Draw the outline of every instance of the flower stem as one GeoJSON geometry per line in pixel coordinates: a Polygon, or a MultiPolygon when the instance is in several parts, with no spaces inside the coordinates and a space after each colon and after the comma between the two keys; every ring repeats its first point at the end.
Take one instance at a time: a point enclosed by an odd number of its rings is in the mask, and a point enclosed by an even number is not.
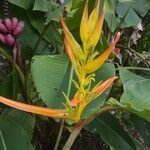
{"type": "MultiPolygon", "coordinates": [[[[14,67],[18,73],[22,84],[23,88],[25,88],[24,85],[25,87],[25,79],[24,75],[19,66],[15,63],[13,59],[11,59],[11,57],[1,48],[0,47],[0,52],[9,60],[7,61],[11,61],[10,62],[14,67]]],[[[25,90],[26,89],[24,89],[24,90],[25,90]]]]}
{"type": "MultiPolygon", "coordinates": [[[[57,150],[60,142],[63,131],[64,125],[64,119],[62,119],[61,122],[60,128],[57,139],[55,145],[54,150],[57,150]]],[[[73,68],[71,65],[71,69],[70,73],[68,87],[67,94],[68,98],[70,95],[71,87],[73,75],[73,68]]]]}
{"type": "Polygon", "coordinates": [[[103,113],[114,110],[119,109],[113,106],[106,106],[102,108],[96,112],[92,114],[88,117],[86,119],[82,120],[78,123],[76,125],[74,129],[68,139],[66,143],[63,148],[63,150],[70,150],[72,145],[73,145],[74,142],[77,137],[81,131],[84,127],[86,125],[90,122],[96,117],[102,114],[103,113]]]}
{"type": "Polygon", "coordinates": [[[61,120],[60,128],[57,139],[55,145],[54,150],[57,150],[60,142],[63,130],[64,124],[64,119],[61,120]]]}
{"type": "Polygon", "coordinates": [[[150,68],[146,68],[138,67],[123,67],[123,68],[131,70],[134,69],[132,70],[137,70],[150,71],[150,68]]]}
{"type": "Polygon", "coordinates": [[[71,69],[70,73],[68,86],[67,94],[68,98],[70,95],[71,87],[73,76],[73,67],[71,65],[71,69]]]}

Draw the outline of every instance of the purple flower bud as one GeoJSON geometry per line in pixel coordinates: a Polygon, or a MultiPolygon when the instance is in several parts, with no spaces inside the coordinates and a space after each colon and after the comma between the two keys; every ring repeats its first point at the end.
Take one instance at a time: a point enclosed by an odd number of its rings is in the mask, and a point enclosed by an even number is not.
{"type": "Polygon", "coordinates": [[[112,36],[109,42],[110,45],[114,43],[114,37],[112,36]]]}
{"type": "Polygon", "coordinates": [[[8,33],[8,30],[2,22],[0,20],[0,32],[4,33],[8,33]]]}
{"type": "Polygon", "coordinates": [[[17,27],[18,23],[18,19],[15,17],[14,16],[11,20],[12,24],[12,30],[16,30],[14,29],[17,27]]]}
{"type": "Polygon", "coordinates": [[[3,21],[5,26],[7,27],[8,31],[12,31],[12,24],[10,19],[8,18],[7,18],[3,21]]]}
{"type": "Polygon", "coordinates": [[[15,40],[12,36],[11,34],[7,34],[6,37],[6,44],[9,46],[13,46],[15,42],[15,40]]]}
{"type": "Polygon", "coordinates": [[[13,30],[13,35],[16,36],[17,36],[23,31],[24,27],[24,22],[22,21],[21,20],[18,24],[18,25],[14,31],[13,30]]]}
{"type": "Polygon", "coordinates": [[[6,39],[4,35],[0,33],[0,41],[5,44],[6,43],[6,39]]]}

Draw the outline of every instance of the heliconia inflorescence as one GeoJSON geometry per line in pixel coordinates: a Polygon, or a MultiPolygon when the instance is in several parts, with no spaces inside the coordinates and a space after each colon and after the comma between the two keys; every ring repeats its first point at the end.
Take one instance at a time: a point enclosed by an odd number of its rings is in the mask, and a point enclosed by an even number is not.
{"type": "MultiPolygon", "coordinates": [[[[63,93],[66,101],[64,109],[56,110],[48,109],[21,103],[15,102],[2,97],[0,97],[0,102],[15,108],[25,111],[50,117],[59,118],[63,118],[67,120],[71,120],[75,123],[81,119],[81,115],[85,107],[92,101],[97,97],[103,93],[113,82],[118,77],[114,75],[107,80],[101,83],[101,81],[92,88],[91,85],[92,81],[95,81],[95,74],[94,72],[98,70],[108,58],[110,54],[115,48],[115,46],[119,39],[121,34],[118,32],[108,48],[100,55],[95,49],[96,46],[101,35],[103,23],[104,22],[105,10],[103,9],[100,17],[99,18],[100,0],[97,0],[96,6],[91,13],[89,17],[88,12],[88,0],[87,0],[84,9],[80,27],[80,35],[82,43],[82,46],[80,46],[71,33],[66,25],[63,16],[61,19],[61,23],[63,28],[64,34],[64,43],[66,50],[71,62],[77,77],[78,81],[72,81],[76,87],[76,91],[74,95],[71,99],[63,93]]],[[[3,33],[6,33],[6,29],[8,30],[7,26],[3,22],[3,33]]],[[[0,36],[1,41],[5,41],[3,35],[0,36]]],[[[12,24],[16,25],[16,20],[14,19],[12,24]]],[[[12,30],[13,27],[9,28],[12,30]]],[[[13,31],[12,33],[17,33],[13,31]]],[[[22,25],[19,26],[22,28],[22,25]]],[[[19,30],[16,27],[15,29],[19,30]]],[[[8,24],[11,24],[8,22],[7,20],[8,24]]]]}

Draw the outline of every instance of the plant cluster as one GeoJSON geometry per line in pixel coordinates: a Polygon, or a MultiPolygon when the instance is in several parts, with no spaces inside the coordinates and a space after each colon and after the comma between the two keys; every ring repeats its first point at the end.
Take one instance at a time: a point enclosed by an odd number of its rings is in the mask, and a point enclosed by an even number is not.
{"type": "Polygon", "coordinates": [[[54,149],[58,149],[64,129],[68,129],[70,135],[66,142],[60,148],[66,150],[71,148],[75,140],[83,128],[89,132],[93,132],[99,134],[106,143],[112,148],[117,150],[122,149],[143,149],[148,147],[148,138],[150,133],[148,127],[150,119],[150,98],[149,91],[150,87],[149,70],[150,65],[147,59],[150,53],[143,54],[138,51],[139,27],[141,20],[147,13],[150,8],[150,3],[144,0],[142,5],[140,1],[134,2],[117,0],[113,1],[105,0],[106,1],[95,0],[94,6],[92,0],[80,1],[73,0],[59,1],[35,0],[34,4],[31,0],[24,2],[10,0],[9,4],[7,0],[3,0],[3,17],[0,21],[0,56],[7,60],[11,66],[10,73],[7,77],[1,77],[3,81],[0,85],[0,108],[1,113],[0,118],[0,140],[1,142],[0,149],[13,149],[18,150],[23,148],[24,150],[37,149],[33,136],[34,125],[38,125],[39,120],[43,120],[47,116],[49,123],[54,119],[60,126],[60,130],[55,144],[54,149]],[[130,136],[128,128],[134,127],[136,133],[139,132],[142,142],[136,137],[130,136]],[[7,131],[11,132],[16,136],[13,140],[7,131]],[[142,8],[139,17],[137,5],[142,8]],[[130,5],[125,11],[122,7],[125,5],[130,5]],[[134,30],[130,28],[138,24],[134,30]],[[8,5],[12,8],[10,14],[8,5]],[[145,130],[143,134],[140,128],[145,130]],[[144,122],[144,126],[139,126],[144,122]],[[19,138],[19,143],[15,140],[19,138]],[[137,33],[138,37],[134,35],[137,33]]]}

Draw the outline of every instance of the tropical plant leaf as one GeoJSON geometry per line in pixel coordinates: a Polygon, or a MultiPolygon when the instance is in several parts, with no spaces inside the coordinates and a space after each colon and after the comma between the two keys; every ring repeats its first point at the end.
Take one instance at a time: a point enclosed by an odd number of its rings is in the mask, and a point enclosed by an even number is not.
{"type": "MultiPolygon", "coordinates": [[[[125,132],[117,119],[112,115],[108,113],[96,118],[85,127],[85,129],[93,133],[98,133],[108,145],[110,145],[111,148],[115,150],[136,150],[136,145],[134,140],[125,132]]],[[[140,148],[141,146],[137,148],[143,150],[140,148]]]]}
{"type": "Polygon", "coordinates": [[[145,148],[146,147],[150,146],[149,145],[150,137],[150,123],[143,119],[133,114],[130,115],[130,120],[134,127],[138,132],[142,138],[141,139],[143,140],[145,148]]]}
{"type": "MultiPolygon", "coordinates": [[[[51,22],[48,28],[46,33],[44,34],[43,39],[44,39],[48,42],[51,43],[55,50],[56,51],[60,50],[58,51],[60,51],[64,48],[61,36],[59,31],[58,30],[59,26],[58,22],[52,21],[51,22]]],[[[41,34],[45,26],[45,20],[43,14],[37,12],[29,11],[28,10],[27,14],[31,24],[33,28],[37,30],[39,34],[41,34]]]]}
{"type": "Polygon", "coordinates": [[[67,81],[65,81],[68,64],[68,58],[63,55],[55,55],[53,56],[36,56],[33,58],[33,62],[31,68],[31,70],[33,78],[34,83],[40,98],[46,103],[48,107],[55,108],[59,108],[63,106],[62,104],[64,99],[62,92],[63,90],[65,93],[64,88],[67,84],[67,81]]]}
{"type": "Polygon", "coordinates": [[[18,78],[17,74],[15,70],[13,70],[9,76],[8,74],[8,77],[4,80],[6,81],[3,81],[0,85],[0,95],[3,96],[8,97],[6,98],[16,99],[17,95],[18,85],[18,78]]]}
{"type": "Polygon", "coordinates": [[[65,6],[71,1],[69,0],[65,0],[63,4],[58,7],[58,5],[52,1],[49,2],[48,6],[48,10],[46,14],[45,15],[47,19],[46,18],[46,22],[48,22],[52,20],[57,21],[59,22],[60,18],[62,15],[64,11],[65,6]]]}
{"type": "Polygon", "coordinates": [[[26,113],[26,112],[15,109],[13,109],[10,111],[5,115],[3,115],[13,121],[15,121],[15,123],[19,126],[25,131],[28,136],[29,140],[31,141],[33,134],[33,132],[35,124],[35,118],[28,113],[26,113]]]}
{"type": "Polygon", "coordinates": [[[149,121],[150,121],[150,95],[149,91],[150,87],[150,79],[147,79],[139,76],[123,68],[121,68],[119,69],[120,73],[120,77],[123,83],[124,91],[123,96],[122,94],[120,102],[126,106],[128,110],[145,119],[149,121]]]}
{"type": "Polygon", "coordinates": [[[112,32],[116,30],[114,29],[118,28],[116,27],[121,28],[130,27],[136,25],[140,22],[141,22],[141,18],[144,17],[150,8],[150,1],[146,0],[140,1],[142,0],[127,0],[123,1],[121,0],[119,1],[115,0],[111,2],[113,3],[109,3],[109,8],[111,8],[111,11],[107,10],[109,11],[106,10],[106,18],[105,18],[108,25],[112,32]]]}
{"type": "Polygon", "coordinates": [[[0,139],[1,137],[0,141],[2,142],[2,145],[0,145],[0,148],[3,150],[4,147],[4,150],[29,150],[33,149],[33,148],[29,139],[26,133],[23,128],[19,126],[16,122],[10,119],[8,118],[10,117],[1,116],[0,119],[0,139]]]}
{"type": "Polygon", "coordinates": [[[37,10],[47,12],[48,10],[47,6],[48,2],[47,0],[35,0],[33,10],[37,10]]]}
{"type": "Polygon", "coordinates": [[[32,3],[34,1],[30,0],[9,0],[9,2],[20,7],[25,8],[23,9],[28,9],[32,3]]]}

